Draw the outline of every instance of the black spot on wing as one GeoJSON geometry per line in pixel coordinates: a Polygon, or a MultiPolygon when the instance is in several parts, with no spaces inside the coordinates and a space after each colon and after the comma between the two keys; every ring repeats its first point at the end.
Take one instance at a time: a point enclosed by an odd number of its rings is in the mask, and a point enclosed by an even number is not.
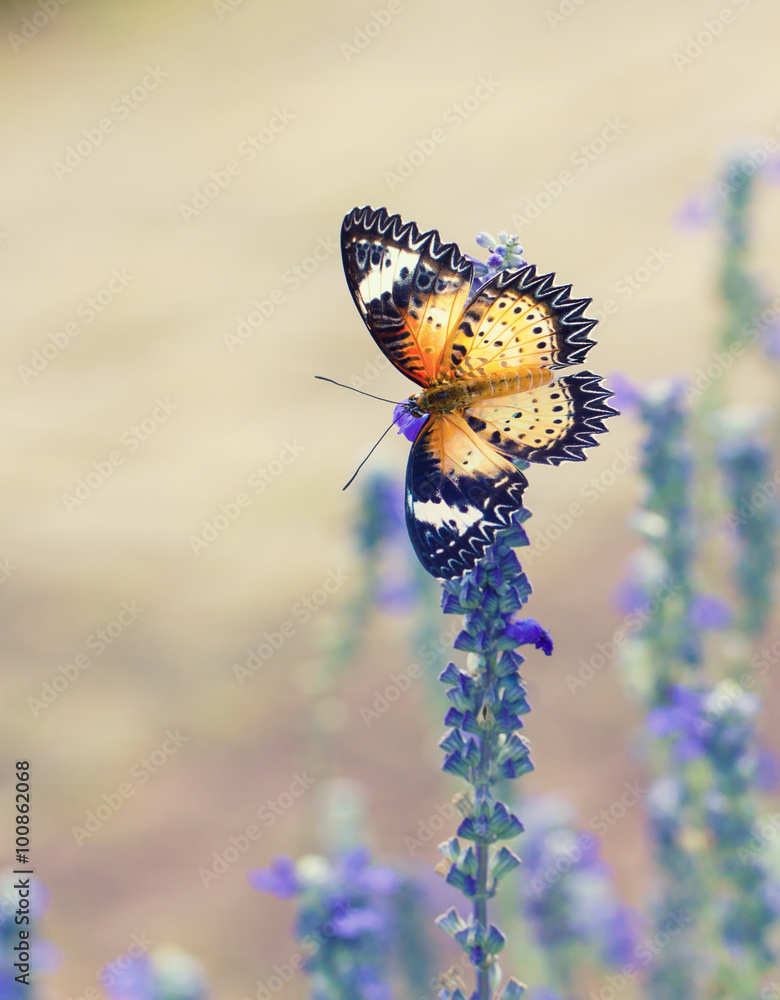
{"type": "MultiPolygon", "coordinates": [[[[603,420],[620,413],[604,402],[614,394],[603,385],[599,376],[587,371],[561,377],[555,380],[569,398],[569,406],[572,414],[571,425],[566,434],[550,446],[537,449],[523,448],[520,453],[524,460],[537,463],[557,465],[564,461],[580,461],[585,459],[584,449],[599,444],[593,435],[607,432],[603,420]]],[[[551,408],[556,414],[564,408],[560,404],[551,408]]],[[[560,399],[561,392],[550,394],[550,399],[560,399]]],[[[557,417],[552,420],[557,426],[562,420],[557,417]]],[[[551,434],[551,430],[547,428],[546,433],[551,434]]]]}

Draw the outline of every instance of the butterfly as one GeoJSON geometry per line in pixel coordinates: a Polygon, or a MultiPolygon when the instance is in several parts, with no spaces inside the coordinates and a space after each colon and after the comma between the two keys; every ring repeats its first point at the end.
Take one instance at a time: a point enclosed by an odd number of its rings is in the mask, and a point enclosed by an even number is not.
{"type": "Polygon", "coordinates": [[[420,388],[402,405],[405,414],[425,418],[412,445],[406,472],[406,523],[413,548],[426,570],[438,578],[452,579],[473,568],[519,507],[528,482],[518,465],[530,462],[556,465],[565,460],[583,460],[583,448],[597,444],[592,435],[606,431],[602,420],[618,412],[603,402],[612,395],[590,371],[556,377],[553,370],[579,364],[594,343],[587,335],[597,322],[582,315],[590,299],[571,299],[569,286],[556,286],[553,274],[538,275],[533,265],[500,272],[482,284],[475,283],[474,264],[454,243],[443,243],[437,230],[421,233],[415,223],[404,223],[400,216],[367,207],[354,209],[344,219],[341,236],[343,264],[350,292],[373,339],[392,364],[420,388]]]}

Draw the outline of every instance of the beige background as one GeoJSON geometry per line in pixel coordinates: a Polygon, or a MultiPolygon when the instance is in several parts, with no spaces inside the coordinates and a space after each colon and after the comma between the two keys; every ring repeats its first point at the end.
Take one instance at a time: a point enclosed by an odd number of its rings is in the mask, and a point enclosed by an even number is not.
{"type": "MultiPolygon", "coordinates": [[[[575,293],[619,304],[603,324],[588,366],[605,375],[619,370],[640,381],[705,365],[718,307],[713,294],[717,238],[676,231],[672,216],[684,198],[707,185],[730,149],[780,140],[776,49],[780,12],[770,0],[749,3],[493,2],[403,0],[381,32],[356,54],[345,50],[383,2],[212,4],[206,0],[119,4],[70,0],[24,44],[15,39],[38,4],[6,4],[1,15],[5,133],[0,171],[4,333],[0,345],[2,556],[13,569],[0,587],[4,644],[3,782],[14,759],[28,756],[34,767],[35,863],[54,900],[44,929],[66,957],[50,988],[54,997],[90,996],[99,966],[125,951],[135,933],[181,944],[203,960],[217,997],[248,997],[293,950],[286,933],[290,907],[249,891],[243,873],[283,850],[296,854],[313,847],[311,803],[303,796],[231,870],[205,891],[196,872],[308,763],[305,736],[313,708],[294,678],[315,655],[318,627],[349,593],[348,583],[242,687],[231,668],[333,572],[355,575],[349,528],[357,497],[340,487],[389,420],[389,407],[313,381],[314,373],[350,381],[377,357],[345,288],[338,252],[330,251],[298,288],[288,272],[337,238],[342,216],[356,204],[385,205],[475,254],[474,234],[507,228],[567,170],[572,179],[521,232],[528,259],[574,283],[575,293]],[[187,740],[103,827],[77,847],[72,830],[177,728],[187,740]],[[242,491],[252,502],[214,543],[195,555],[189,539],[242,491]],[[81,653],[91,664],[47,707],[32,711],[30,701],[81,653]],[[100,655],[88,637],[114,620],[124,601],[144,609],[100,655]],[[275,304],[264,324],[231,352],[225,342],[259,298],[275,304]],[[686,66],[672,58],[725,9],[719,36],[686,66]],[[247,489],[248,479],[294,445],[299,454],[261,494],[247,489]],[[198,215],[182,211],[215,172],[232,170],[231,182],[198,215]],[[63,497],[114,452],[114,470],[78,505],[63,497]],[[438,128],[441,142],[401,183],[389,175],[438,128]],[[630,297],[616,286],[655,253],[670,256],[630,297]],[[89,298],[107,286],[115,270],[133,277],[120,289],[90,321],[89,298]],[[65,344],[34,376],[25,370],[57,333],[65,344]],[[251,162],[245,141],[291,118],[251,162]],[[132,446],[133,427],[157,412],[156,432],[132,446]],[[73,169],[57,167],[78,142],[87,153],[73,169]],[[99,145],[84,139],[107,120],[99,145]]],[[[530,658],[527,671],[534,710],[528,728],[537,768],[526,787],[567,790],[585,823],[642,774],[628,749],[636,720],[613,671],[605,669],[572,697],[563,680],[621,625],[608,600],[635,542],[625,523],[641,489],[632,473],[619,478],[529,569],[536,591],[529,610],[555,633],[556,656],[530,658]]],[[[326,708],[335,726],[331,763],[315,776],[357,776],[369,785],[375,846],[384,858],[406,858],[402,838],[452,792],[439,773],[433,728],[417,689],[370,730],[358,712],[409,657],[404,620],[378,615],[358,668],[326,708]]],[[[624,453],[637,457],[635,428],[627,418],[583,466],[533,471],[528,500],[536,538],[624,453]]],[[[629,899],[637,902],[649,884],[638,809],[607,836],[604,848],[629,899]]],[[[761,275],[772,290],[780,267],[777,189],[762,188],[755,218],[761,275]]],[[[385,441],[376,465],[402,473],[407,444],[385,441]]],[[[411,391],[398,374],[384,370],[371,389],[397,399],[411,391]]],[[[283,995],[302,996],[302,980],[283,995]]]]}

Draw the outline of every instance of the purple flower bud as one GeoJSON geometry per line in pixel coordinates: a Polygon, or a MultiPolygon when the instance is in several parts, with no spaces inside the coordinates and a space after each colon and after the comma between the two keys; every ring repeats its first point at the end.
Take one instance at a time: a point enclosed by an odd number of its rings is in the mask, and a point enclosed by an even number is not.
{"type": "Polygon", "coordinates": [[[690,623],[694,628],[716,630],[728,628],[732,621],[733,617],[731,609],[727,603],[715,596],[700,594],[693,599],[690,610],[690,623]]]}
{"type": "Polygon", "coordinates": [[[281,899],[288,899],[293,897],[301,891],[302,887],[297,877],[295,865],[291,858],[282,855],[275,858],[267,869],[256,869],[250,873],[248,878],[251,886],[258,891],[272,894],[281,899]]]}
{"type": "Polygon", "coordinates": [[[402,403],[397,404],[394,410],[394,417],[399,434],[403,434],[407,439],[413,442],[416,438],[423,423],[427,420],[427,416],[419,417],[413,416],[408,409],[408,403],[405,401],[402,403]]]}
{"type": "Polygon", "coordinates": [[[505,634],[516,641],[518,645],[531,644],[540,649],[547,655],[551,655],[553,648],[553,642],[549,632],[535,620],[530,618],[510,622],[505,629],[505,634]]]}

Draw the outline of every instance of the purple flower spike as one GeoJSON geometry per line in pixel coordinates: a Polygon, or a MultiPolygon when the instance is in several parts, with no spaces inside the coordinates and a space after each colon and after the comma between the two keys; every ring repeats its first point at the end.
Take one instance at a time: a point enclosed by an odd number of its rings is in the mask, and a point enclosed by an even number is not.
{"type": "Polygon", "coordinates": [[[282,855],[275,858],[267,869],[256,869],[249,874],[249,884],[258,891],[270,893],[281,899],[290,899],[299,893],[302,887],[297,877],[294,863],[291,858],[282,855]]]}

